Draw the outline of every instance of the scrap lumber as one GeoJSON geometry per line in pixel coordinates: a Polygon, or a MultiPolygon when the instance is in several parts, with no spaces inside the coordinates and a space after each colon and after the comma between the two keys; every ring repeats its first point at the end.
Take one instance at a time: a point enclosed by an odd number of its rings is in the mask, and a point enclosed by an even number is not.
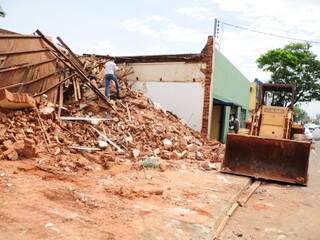
{"type": "Polygon", "coordinates": [[[101,151],[101,150],[100,148],[88,147],[74,146],[68,146],[68,148],[73,149],[87,151],[101,151]]]}
{"type": "Polygon", "coordinates": [[[38,93],[34,94],[34,97],[36,97],[44,94],[54,89],[62,84],[73,77],[77,75],[75,74],[73,74],[69,76],[60,81],[56,84],[50,87],[49,88],[42,91],[38,93]]]}
{"type": "Polygon", "coordinates": [[[75,79],[75,82],[78,96],[79,100],[81,100],[81,93],[80,84],[78,79],[75,79]]]}
{"type": "Polygon", "coordinates": [[[56,58],[51,58],[53,59],[50,59],[34,63],[29,63],[31,64],[26,63],[18,64],[11,66],[9,66],[4,68],[0,68],[0,73],[8,72],[12,71],[19,70],[27,68],[28,69],[34,67],[38,67],[38,66],[53,62],[57,60],[56,58]]]}
{"type": "Polygon", "coordinates": [[[100,121],[108,121],[113,119],[104,118],[88,117],[71,117],[63,116],[59,118],[61,119],[59,120],[72,121],[87,121],[91,122],[100,121]]]}
{"type": "Polygon", "coordinates": [[[43,76],[37,78],[29,81],[27,82],[22,82],[10,85],[0,88],[1,89],[12,89],[10,88],[20,87],[32,84],[40,81],[55,75],[60,73],[60,71],[56,71],[52,72],[43,76]]]}
{"type": "Polygon", "coordinates": [[[59,119],[61,115],[61,111],[63,107],[63,89],[64,87],[62,83],[59,88],[59,100],[58,115],[58,119],[59,119]]]}
{"type": "Polygon", "coordinates": [[[90,127],[97,132],[100,136],[106,140],[106,141],[117,149],[117,151],[122,152],[124,152],[124,150],[123,150],[117,145],[108,138],[98,130],[92,126],[90,127]]]}
{"type": "Polygon", "coordinates": [[[83,63],[82,63],[76,55],[62,39],[58,36],[57,39],[61,44],[69,53],[71,55],[78,65],[80,67],[83,69],[84,67],[83,63]]]}
{"type": "Polygon", "coordinates": [[[0,56],[15,55],[30,54],[32,53],[47,52],[51,50],[46,48],[42,48],[40,49],[19,51],[15,51],[9,52],[11,51],[5,52],[0,52],[0,56]]]}
{"type": "Polygon", "coordinates": [[[97,89],[94,85],[81,69],[78,67],[76,63],[62,52],[47,38],[38,30],[36,30],[36,32],[44,41],[50,47],[58,54],[64,58],[64,63],[68,62],[79,75],[79,76],[89,88],[91,88],[97,95],[99,97],[107,103],[112,107],[113,106],[109,104],[109,101],[107,97],[97,89]]]}
{"type": "Polygon", "coordinates": [[[79,99],[78,96],[78,92],[76,84],[74,78],[72,81],[74,92],[74,96],[76,103],[79,99]]]}
{"type": "Polygon", "coordinates": [[[131,121],[131,115],[128,105],[128,103],[126,103],[126,107],[128,116],[128,120],[131,121]]]}
{"type": "Polygon", "coordinates": [[[245,202],[246,203],[250,197],[256,190],[261,184],[261,181],[255,181],[247,190],[238,200],[239,201],[237,201],[240,207],[244,206],[245,202]]]}
{"type": "Polygon", "coordinates": [[[241,193],[241,195],[235,203],[233,203],[233,204],[222,219],[218,227],[214,233],[213,236],[213,240],[218,240],[220,235],[225,227],[228,221],[231,217],[235,211],[239,206],[242,207],[247,202],[250,197],[256,190],[261,184],[261,181],[254,181],[246,190],[241,193]]]}
{"type": "Polygon", "coordinates": [[[5,89],[1,89],[0,92],[0,107],[8,109],[15,109],[32,108],[36,106],[36,102],[35,99],[30,96],[26,93],[12,93],[5,89]]]}
{"type": "Polygon", "coordinates": [[[49,146],[51,143],[50,138],[47,132],[43,122],[39,113],[39,112],[38,108],[35,108],[35,111],[37,115],[39,124],[43,135],[44,137],[45,142],[47,151],[50,152],[49,150],[49,146]]]}

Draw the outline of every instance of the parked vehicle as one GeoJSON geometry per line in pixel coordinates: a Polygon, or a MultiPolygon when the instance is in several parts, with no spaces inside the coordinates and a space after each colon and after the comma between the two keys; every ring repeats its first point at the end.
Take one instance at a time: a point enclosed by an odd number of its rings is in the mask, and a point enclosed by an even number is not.
{"type": "Polygon", "coordinates": [[[307,127],[311,133],[316,129],[320,128],[320,126],[312,123],[308,123],[304,125],[306,126],[304,127],[307,127]]]}
{"type": "Polygon", "coordinates": [[[307,140],[312,140],[313,139],[313,135],[309,128],[306,126],[304,126],[304,133],[307,140]]]}
{"type": "Polygon", "coordinates": [[[312,133],[312,139],[315,141],[319,141],[320,139],[320,128],[316,128],[312,133]]]}

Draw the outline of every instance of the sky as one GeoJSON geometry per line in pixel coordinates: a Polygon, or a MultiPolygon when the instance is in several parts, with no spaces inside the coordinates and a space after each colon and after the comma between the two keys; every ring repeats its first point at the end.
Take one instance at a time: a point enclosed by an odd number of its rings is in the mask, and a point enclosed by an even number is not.
{"type": "MultiPolygon", "coordinates": [[[[265,32],[302,39],[320,41],[320,0],[314,0],[157,0],[120,0],[116,1],[104,0],[79,1],[71,0],[67,1],[57,0],[31,0],[27,1],[17,0],[0,0],[0,4],[7,14],[5,18],[0,18],[0,27],[13,31],[26,34],[33,33],[37,28],[49,36],[60,36],[77,54],[88,53],[119,55],[139,55],[152,54],[199,53],[205,45],[208,35],[213,35],[214,17],[221,21],[265,32]]],[[[282,47],[289,43],[294,41],[255,33],[234,28],[221,24],[216,46],[251,82],[255,77],[265,82],[270,78],[270,74],[261,71],[256,65],[256,59],[263,53],[271,49],[282,47]]],[[[320,112],[320,102],[314,102],[302,105],[311,117],[320,112]]],[[[320,57],[320,44],[313,44],[312,51],[320,57]]]]}

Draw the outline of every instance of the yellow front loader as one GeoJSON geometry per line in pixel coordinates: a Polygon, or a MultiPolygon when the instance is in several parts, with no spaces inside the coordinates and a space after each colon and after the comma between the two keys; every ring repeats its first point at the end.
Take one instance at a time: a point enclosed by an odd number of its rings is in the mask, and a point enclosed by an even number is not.
{"type": "Polygon", "coordinates": [[[230,132],[227,136],[225,157],[220,170],[223,172],[249,176],[260,179],[265,179],[307,185],[307,178],[309,158],[311,143],[303,138],[304,128],[302,125],[297,125],[293,124],[293,106],[295,95],[295,88],[293,85],[281,84],[262,84],[262,96],[259,105],[252,116],[248,126],[249,130],[249,134],[232,134],[230,132]],[[291,96],[289,107],[284,104],[288,102],[288,95],[291,96]],[[272,95],[276,92],[276,98],[272,95]]]}

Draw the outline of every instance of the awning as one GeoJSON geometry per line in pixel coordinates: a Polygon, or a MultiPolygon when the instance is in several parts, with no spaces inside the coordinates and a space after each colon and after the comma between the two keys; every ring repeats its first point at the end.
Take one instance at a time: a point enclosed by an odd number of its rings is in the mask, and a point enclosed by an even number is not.
{"type": "Polygon", "coordinates": [[[235,104],[232,102],[224,101],[219,99],[213,98],[213,105],[217,105],[228,106],[241,106],[237,104],[235,104]]]}

